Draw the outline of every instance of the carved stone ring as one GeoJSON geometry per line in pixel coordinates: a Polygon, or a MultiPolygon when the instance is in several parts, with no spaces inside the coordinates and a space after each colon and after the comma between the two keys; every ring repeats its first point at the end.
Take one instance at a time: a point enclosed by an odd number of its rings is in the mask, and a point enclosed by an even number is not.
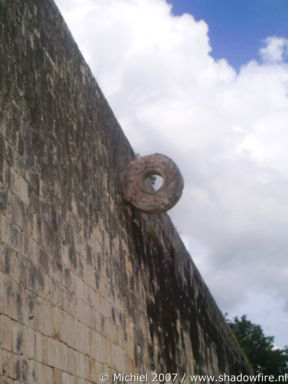
{"type": "Polygon", "coordinates": [[[155,154],[137,158],[128,165],[124,179],[124,191],[123,191],[125,200],[129,202],[138,209],[147,213],[162,213],[170,209],[177,203],[181,196],[184,184],[183,178],[177,166],[169,157],[159,154],[155,154]],[[147,182],[148,178],[155,175],[157,175],[163,178],[163,183],[159,190],[155,191],[151,183],[147,182]]]}

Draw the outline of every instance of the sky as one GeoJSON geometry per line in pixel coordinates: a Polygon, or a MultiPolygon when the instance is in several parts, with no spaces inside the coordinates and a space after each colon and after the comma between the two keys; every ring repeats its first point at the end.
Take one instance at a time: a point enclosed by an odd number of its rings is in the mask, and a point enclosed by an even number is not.
{"type": "Polygon", "coordinates": [[[288,155],[288,26],[284,23],[288,15],[287,0],[172,0],[97,0],[56,0],[58,5],[77,43],[136,153],[143,155],[161,153],[172,158],[182,171],[185,182],[183,197],[169,213],[186,246],[223,313],[227,312],[229,317],[247,315],[248,319],[262,326],[266,335],[275,336],[276,346],[288,345],[288,155]]]}
{"type": "Polygon", "coordinates": [[[173,14],[178,15],[185,13],[190,13],[198,20],[204,19],[207,23],[209,27],[209,36],[212,49],[212,55],[216,60],[225,57],[233,67],[238,69],[241,65],[245,64],[253,58],[260,58],[258,51],[259,47],[265,40],[266,36],[287,36],[288,4],[287,0],[200,0],[168,0],[173,6],[173,14]]]}

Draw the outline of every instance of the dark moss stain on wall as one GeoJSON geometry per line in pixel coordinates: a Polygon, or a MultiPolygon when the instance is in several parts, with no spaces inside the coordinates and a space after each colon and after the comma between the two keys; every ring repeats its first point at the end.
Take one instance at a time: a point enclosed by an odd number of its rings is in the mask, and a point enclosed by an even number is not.
{"type": "Polygon", "coordinates": [[[146,218],[143,222],[139,217],[138,213],[134,211],[128,224],[131,232],[131,251],[135,256],[135,269],[139,276],[146,270],[144,279],[147,296],[147,314],[149,321],[149,331],[153,342],[149,346],[149,352],[151,359],[151,369],[160,364],[163,370],[169,370],[185,371],[185,363],[181,365],[181,354],[185,345],[183,332],[189,335],[192,347],[194,368],[197,373],[207,374],[207,362],[211,360],[210,352],[212,345],[216,345],[219,372],[249,372],[249,368],[237,344],[232,341],[230,331],[196,268],[179,239],[171,229],[169,220],[164,219],[165,224],[158,219],[153,222],[153,218],[146,218]],[[159,344],[161,356],[156,356],[153,346],[154,342],[159,344]],[[181,324],[180,330],[176,323],[181,324]]]}

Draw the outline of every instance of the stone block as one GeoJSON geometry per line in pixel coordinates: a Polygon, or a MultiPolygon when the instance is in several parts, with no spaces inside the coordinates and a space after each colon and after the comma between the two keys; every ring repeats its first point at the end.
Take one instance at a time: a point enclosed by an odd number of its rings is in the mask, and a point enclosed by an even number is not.
{"type": "MultiPolygon", "coordinates": [[[[24,338],[23,345],[23,355],[28,357],[26,358],[33,359],[40,357],[38,352],[36,357],[36,349],[35,351],[36,345],[36,334],[34,330],[28,327],[23,327],[23,340],[24,338]]],[[[40,360],[41,362],[41,357],[40,360]]]]}
{"type": "Polygon", "coordinates": [[[12,168],[11,169],[11,188],[12,192],[22,200],[25,204],[29,205],[28,185],[27,181],[18,173],[12,168]]]}
{"type": "Polygon", "coordinates": [[[0,315],[0,332],[1,348],[11,351],[13,350],[13,329],[15,322],[6,316],[2,315],[0,315]]]}
{"type": "Polygon", "coordinates": [[[32,375],[33,379],[33,383],[49,384],[53,383],[54,384],[53,379],[53,370],[51,367],[35,361],[33,361],[33,373],[32,375]]]}
{"type": "Polygon", "coordinates": [[[20,324],[15,323],[14,327],[13,328],[13,352],[17,354],[23,354],[24,344],[24,336],[23,331],[24,327],[20,324]]]}
{"type": "Polygon", "coordinates": [[[63,372],[62,375],[62,384],[77,384],[77,380],[76,377],[74,377],[65,372],[63,372]]]}
{"type": "Polygon", "coordinates": [[[54,368],[53,371],[53,384],[63,384],[62,381],[62,371],[58,369],[54,368]]]}

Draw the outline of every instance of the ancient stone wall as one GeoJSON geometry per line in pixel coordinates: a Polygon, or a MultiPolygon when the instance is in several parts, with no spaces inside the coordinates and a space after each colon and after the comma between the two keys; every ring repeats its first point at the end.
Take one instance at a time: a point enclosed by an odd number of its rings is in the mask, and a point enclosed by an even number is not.
{"type": "Polygon", "coordinates": [[[0,374],[2,384],[15,383],[63,384],[98,383],[100,374],[117,372],[134,373],[169,372],[186,373],[233,373],[246,372],[248,368],[244,358],[215,303],[167,215],[149,215],[141,213],[123,201],[121,190],[121,175],[134,156],[132,150],[53,2],[49,0],[0,0],[0,348],[0,374]]]}

